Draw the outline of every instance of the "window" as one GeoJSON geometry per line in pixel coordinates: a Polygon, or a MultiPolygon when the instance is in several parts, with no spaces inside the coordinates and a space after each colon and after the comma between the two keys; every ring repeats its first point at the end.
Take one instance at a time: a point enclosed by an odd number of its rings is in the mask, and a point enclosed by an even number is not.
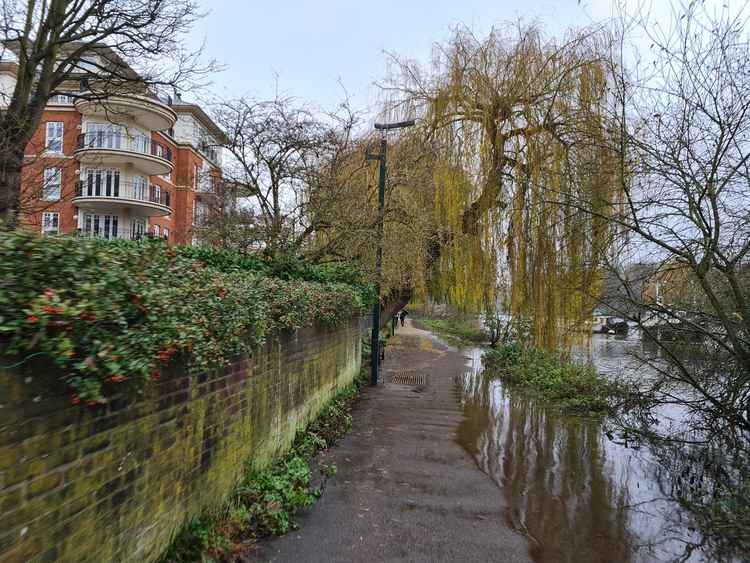
{"type": "MultiPolygon", "coordinates": [[[[140,153],[149,154],[154,154],[151,150],[152,143],[150,137],[142,134],[139,134],[134,136],[132,140],[133,144],[133,150],[140,153]]],[[[161,156],[159,153],[155,156],[161,156]]]]}
{"type": "Polygon", "coordinates": [[[168,240],[169,236],[169,232],[168,228],[164,227],[163,230],[163,238],[166,240],[168,240]]]}
{"type": "Polygon", "coordinates": [[[132,199],[143,201],[147,200],[147,196],[149,189],[148,182],[148,178],[143,176],[137,176],[133,178],[133,192],[132,199]]]}
{"type": "Polygon", "coordinates": [[[86,133],[85,138],[86,146],[92,148],[118,149],[122,148],[123,139],[125,134],[124,126],[108,123],[89,122],[86,127],[86,133]]]}
{"type": "Polygon", "coordinates": [[[49,97],[48,103],[52,105],[68,105],[73,104],[74,100],[73,96],[66,94],[57,94],[49,97]]]}
{"type": "Polygon", "coordinates": [[[47,235],[53,235],[59,233],[59,213],[55,212],[44,212],[42,218],[42,234],[46,236],[47,235]]]}
{"type": "Polygon", "coordinates": [[[147,232],[146,219],[132,219],[131,224],[131,240],[140,240],[147,232]]]}
{"type": "Polygon", "coordinates": [[[76,70],[83,71],[91,72],[95,73],[101,69],[101,65],[98,57],[84,56],[76,63],[76,70]]]}
{"type": "Polygon", "coordinates": [[[194,165],[194,178],[193,187],[196,192],[198,190],[199,174],[199,169],[198,165],[194,165]]]}
{"type": "Polygon", "coordinates": [[[154,235],[157,237],[160,237],[161,235],[161,229],[159,225],[154,225],[153,228],[154,235]]]}
{"type": "Polygon", "coordinates": [[[117,215],[104,215],[87,213],[84,215],[83,232],[86,234],[101,237],[107,239],[118,238],[118,225],[119,219],[117,215]]]}
{"type": "Polygon", "coordinates": [[[120,171],[116,169],[94,169],[86,169],[85,178],[86,178],[81,195],[92,197],[119,197],[120,187],[120,171]]]}
{"type": "Polygon", "coordinates": [[[47,122],[46,127],[46,149],[48,152],[59,153],[63,153],[63,136],[64,126],[63,122],[47,122]]]}
{"type": "Polygon", "coordinates": [[[44,168],[44,174],[43,199],[51,201],[58,201],[61,197],[61,169],[57,168],[44,168]]]}
{"type": "Polygon", "coordinates": [[[213,179],[211,175],[211,171],[209,166],[205,161],[200,173],[199,182],[199,191],[208,193],[212,193],[214,191],[213,186],[213,179]]]}
{"type": "Polygon", "coordinates": [[[208,209],[206,205],[201,202],[195,202],[194,205],[195,223],[202,223],[207,217],[208,213],[208,209]]]}

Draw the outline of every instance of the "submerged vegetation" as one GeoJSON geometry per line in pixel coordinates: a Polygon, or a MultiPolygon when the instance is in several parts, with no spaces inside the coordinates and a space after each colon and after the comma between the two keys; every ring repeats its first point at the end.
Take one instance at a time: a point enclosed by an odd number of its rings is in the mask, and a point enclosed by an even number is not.
{"type": "Polygon", "coordinates": [[[258,469],[248,467],[245,476],[219,510],[202,514],[188,522],[175,538],[161,559],[161,563],[186,563],[198,561],[234,561],[234,557],[255,540],[269,536],[282,535],[296,528],[295,515],[301,510],[314,504],[321,493],[319,483],[336,473],[336,466],[314,462],[317,455],[333,445],[350,430],[352,422],[350,410],[358,389],[368,378],[364,368],[352,384],[341,389],[321,411],[318,416],[305,430],[299,431],[289,452],[266,468],[258,469]]]}
{"type": "Polygon", "coordinates": [[[564,360],[552,353],[539,349],[527,349],[515,344],[501,344],[497,348],[487,350],[483,356],[485,367],[490,374],[495,374],[512,383],[522,387],[544,400],[560,406],[567,411],[582,413],[604,413],[610,409],[612,398],[618,391],[617,386],[603,377],[591,366],[564,360]]]}

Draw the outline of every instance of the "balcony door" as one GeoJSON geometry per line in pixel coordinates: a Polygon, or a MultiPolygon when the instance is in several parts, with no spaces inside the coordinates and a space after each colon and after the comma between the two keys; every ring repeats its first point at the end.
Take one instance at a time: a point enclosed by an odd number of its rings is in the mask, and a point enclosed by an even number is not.
{"type": "Polygon", "coordinates": [[[148,197],[149,183],[147,177],[141,176],[134,176],[133,179],[133,193],[132,198],[138,200],[143,201],[147,201],[148,197]]]}
{"type": "Polygon", "coordinates": [[[117,215],[113,215],[84,213],[83,233],[87,235],[101,237],[107,239],[118,238],[118,225],[119,219],[117,215]]]}
{"type": "Polygon", "coordinates": [[[124,136],[124,126],[108,123],[102,123],[90,122],[87,124],[86,141],[87,146],[94,148],[111,149],[121,149],[124,136]]]}
{"type": "Polygon", "coordinates": [[[147,232],[147,225],[145,219],[135,219],[135,218],[131,220],[131,240],[139,240],[144,237],[147,232]]]}
{"type": "Polygon", "coordinates": [[[120,197],[120,171],[117,169],[103,169],[95,168],[86,170],[85,177],[84,186],[82,195],[90,197],[120,197]]]}

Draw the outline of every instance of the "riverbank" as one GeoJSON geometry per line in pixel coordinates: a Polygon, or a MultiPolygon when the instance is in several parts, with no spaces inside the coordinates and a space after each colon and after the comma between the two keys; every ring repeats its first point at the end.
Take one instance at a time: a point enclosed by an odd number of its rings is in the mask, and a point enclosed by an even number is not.
{"type": "Polygon", "coordinates": [[[620,386],[600,374],[591,365],[562,359],[561,355],[520,345],[498,342],[494,348],[489,346],[489,335],[482,327],[479,319],[465,315],[432,317],[421,306],[413,306],[416,325],[432,331],[455,346],[483,346],[483,360],[485,368],[491,373],[523,388],[535,397],[569,412],[580,414],[599,414],[609,411],[615,398],[623,394],[620,386]]]}
{"type": "Polygon", "coordinates": [[[426,329],[439,335],[453,344],[460,345],[472,344],[476,345],[486,343],[487,339],[486,332],[479,327],[478,321],[454,318],[443,319],[417,318],[415,321],[416,325],[426,329]]]}
{"type": "Polygon", "coordinates": [[[434,304],[429,306],[419,303],[410,303],[407,308],[414,327],[431,332],[439,336],[452,345],[457,346],[478,345],[488,343],[488,334],[479,319],[475,316],[464,313],[443,304],[434,304]]]}

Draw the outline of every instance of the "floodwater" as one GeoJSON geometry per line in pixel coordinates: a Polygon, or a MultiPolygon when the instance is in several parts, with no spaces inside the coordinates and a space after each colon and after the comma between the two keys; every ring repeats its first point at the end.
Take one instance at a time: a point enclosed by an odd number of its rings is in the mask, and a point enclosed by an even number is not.
{"type": "MultiPolygon", "coordinates": [[[[688,561],[692,563],[714,560],[699,550],[686,553],[686,546],[701,539],[690,528],[690,519],[660,486],[657,467],[646,448],[632,449],[607,439],[600,421],[567,415],[545,406],[497,378],[483,373],[480,349],[466,349],[467,371],[458,379],[457,392],[464,409],[464,418],[458,430],[458,440],[474,458],[479,467],[506,492],[507,519],[511,526],[529,539],[533,559],[539,563],[639,562],[688,561]]],[[[629,352],[648,353],[635,334],[625,339],[595,334],[587,345],[574,350],[573,357],[591,359],[601,372],[613,376],[643,368],[629,352]]]]}

